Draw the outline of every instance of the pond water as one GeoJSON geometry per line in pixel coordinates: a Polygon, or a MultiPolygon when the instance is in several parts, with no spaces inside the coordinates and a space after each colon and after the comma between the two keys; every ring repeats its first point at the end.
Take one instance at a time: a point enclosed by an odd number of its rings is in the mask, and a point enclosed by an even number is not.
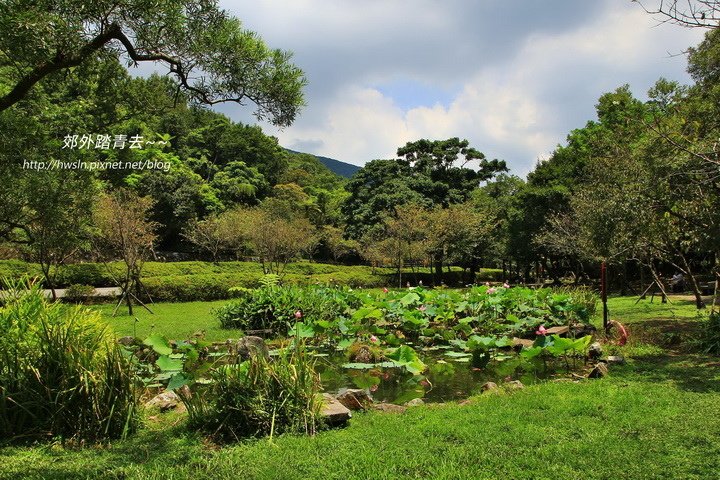
{"type": "MultiPolygon", "coordinates": [[[[393,362],[382,362],[375,364],[351,363],[346,352],[320,347],[308,347],[316,362],[315,367],[320,376],[324,392],[336,394],[350,388],[366,389],[376,402],[401,404],[420,397],[424,402],[443,402],[463,399],[479,393],[483,384],[487,382],[503,383],[518,380],[524,385],[530,385],[558,375],[568,375],[566,365],[557,362],[547,365],[538,359],[527,360],[516,354],[512,349],[496,350],[491,357],[473,361],[472,354],[455,350],[450,346],[434,346],[430,347],[418,347],[418,355],[427,368],[420,374],[413,374],[403,367],[393,366],[393,362]]],[[[164,387],[178,371],[172,370],[159,372],[149,367],[144,376],[147,390],[151,393],[164,387]]],[[[207,367],[219,365],[234,360],[235,356],[227,354],[226,345],[221,345],[206,356],[207,367]]],[[[178,368],[182,367],[182,360],[177,358],[178,368]]],[[[180,354],[173,354],[170,357],[184,357],[180,354]]],[[[208,380],[198,379],[200,385],[208,380]]],[[[277,350],[271,351],[271,356],[277,354],[277,350]]]]}
{"type": "Polygon", "coordinates": [[[500,383],[513,380],[519,380],[526,386],[551,377],[542,367],[521,359],[515,355],[498,355],[483,368],[476,368],[472,366],[470,357],[449,357],[441,350],[423,353],[422,358],[428,369],[421,375],[413,375],[402,368],[390,367],[381,367],[358,369],[343,367],[348,361],[346,356],[340,352],[332,354],[322,354],[317,358],[316,369],[320,375],[325,391],[329,393],[336,393],[347,388],[369,389],[374,401],[401,404],[420,397],[426,402],[442,402],[462,399],[480,393],[482,385],[487,382],[500,383]]]}

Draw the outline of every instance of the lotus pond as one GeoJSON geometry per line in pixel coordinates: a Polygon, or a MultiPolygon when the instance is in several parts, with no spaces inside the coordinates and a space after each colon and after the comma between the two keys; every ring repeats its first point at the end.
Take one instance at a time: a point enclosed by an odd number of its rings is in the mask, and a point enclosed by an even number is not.
{"type": "MultiPolygon", "coordinates": [[[[239,298],[216,311],[217,318],[225,327],[240,328],[251,334],[264,334],[272,357],[287,349],[304,348],[314,356],[314,365],[326,392],[334,393],[346,388],[367,389],[376,401],[400,404],[416,398],[437,402],[464,398],[478,392],[483,383],[518,380],[527,385],[557,375],[566,375],[583,365],[591,337],[583,334],[595,307],[596,297],[586,290],[559,290],[480,286],[466,290],[425,289],[368,291],[322,287],[287,287],[267,285],[255,290],[240,290],[239,298]],[[570,326],[568,337],[546,333],[549,327],[570,326]]],[[[208,373],[219,365],[237,362],[239,353],[236,342],[210,343],[200,337],[176,342],[159,335],[151,336],[128,347],[128,353],[136,359],[147,387],[175,389],[186,384],[195,389],[208,382],[208,373]]]]}

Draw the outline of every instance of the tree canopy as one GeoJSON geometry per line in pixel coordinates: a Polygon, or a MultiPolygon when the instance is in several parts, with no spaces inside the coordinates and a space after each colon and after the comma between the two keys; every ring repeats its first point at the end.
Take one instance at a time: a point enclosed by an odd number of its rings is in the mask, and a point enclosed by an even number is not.
{"type": "Polygon", "coordinates": [[[302,89],[306,82],[301,70],[290,62],[291,55],[287,52],[268,48],[258,35],[242,28],[240,21],[219,8],[216,1],[164,0],[160,2],[133,0],[120,2],[104,0],[90,2],[9,0],[0,4],[0,66],[12,80],[0,98],[0,111],[7,109],[28,95],[36,84],[52,74],[75,67],[99,55],[121,58],[130,66],[143,62],[153,62],[164,65],[175,80],[177,86],[194,102],[213,104],[230,101],[240,103],[251,102],[256,105],[256,116],[282,126],[291,125],[303,103],[302,89]]]}

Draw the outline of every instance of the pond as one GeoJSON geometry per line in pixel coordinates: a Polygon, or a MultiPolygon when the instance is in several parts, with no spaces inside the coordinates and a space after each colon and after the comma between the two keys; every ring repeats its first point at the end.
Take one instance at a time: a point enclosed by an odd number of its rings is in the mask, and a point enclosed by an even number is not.
{"type": "MultiPolygon", "coordinates": [[[[375,363],[350,362],[348,352],[337,347],[308,346],[304,347],[315,357],[315,370],[320,376],[324,393],[337,394],[347,389],[356,388],[368,391],[376,402],[402,404],[419,397],[426,402],[443,402],[463,399],[479,393],[486,382],[503,383],[518,380],[524,385],[529,385],[558,376],[568,375],[573,367],[584,366],[584,356],[577,353],[573,346],[576,342],[589,343],[589,337],[572,341],[555,336],[546,342],[546,354],[526,356],[541,347],[523,349],[519,355],[511,346],[482,351],[480,355],[451,345],[416,346],[417,354],[411,341],[402,346],[408,358],[391,360],[390,350],[375,363]],[[560,346],[563,341],[563,356],[552,356],[547,354],[560,346]],[[409,358],[418,363],[407,364],[409,358]]],[[[201,354],[195,355],[195,348],[184,342],[186,353],[177,353],[184,345],[173,348],[168,344],[165,351],[164,339],[157,337],[151,342],[156,352],[142,362],[142,377],[147,388],[152,392],[162,388],[174,388],[186,373],[183,369],[188,357],[196,358],[194,365],[193,383],[200,384],[207,383],[206,376],[213,367],[234,361],[236,357],[228,352],[229,343],[209,345],[200,348],[201,354]],[[167,354],[157,356],[157,349],[167,354]]],[[[279,350],[270,350],[271,357],[277,355],[279,350]]]]}
{"type": "Polygon", "coordinates": [[[498,355],[483,368],[472,367],[470,356],[449,357],[444,354],[454,352],[451,350],[439,349],[431,352],[424,352],[423,359],[428,369],[421,375],[414,375],[401,368],[382,366],[371,368],[345,368],[348,359],[343,353],[323,354],[317,359],[316,370],[320,375],[324,390],[329,393],[334,394],[348,388],[358,388],[368,390],[375,401],[389,403],[401,404],[420,397],[426,402],[443,402],[463,399],[479,393],[483,384],[487,382],[499,383],[512,380],[519,380],[525,385],[534,384],[551,376],[542,366],[526,361],[515,355],[498,355]]]}

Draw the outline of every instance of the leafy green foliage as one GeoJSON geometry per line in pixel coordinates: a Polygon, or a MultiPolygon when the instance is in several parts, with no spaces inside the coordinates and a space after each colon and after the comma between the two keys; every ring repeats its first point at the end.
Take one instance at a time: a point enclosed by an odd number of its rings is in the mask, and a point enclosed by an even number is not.
{"type": "Polygon", "coordinates": [[[406,345],[402,345],[386,354],[386,357],[397,366],[406,368],[410,373],[419,374],[423,372],[427,367],[419,358],[416,352],[410,347],[406,345]]]}
{"type": "Polygon", "coordinates": [[[304,327],[301,331],[306,332],[308,328],[320,331],[337,328],[346,312],[359,305],[358,300],[346,289],[322,287],[304,287],[269,285],[254,290],[243,292],[240,298],[219,309],[214,313],[224,328],[239,328],[245,330],[271,329],[282,335],[290,333],[296,323],[302,318],[304,327]]]}
{"type": "Polygon", "coordinates": [[[29,290],[22,290],[27,285],[15,284],[7,291],[8,299],[0,311],[0,437],[5,439],[55,436],[82,441],[94,441],[125,436],[136,428],[138,421],[137,407],[139,399],[132,367],[112,334],[96,313],[80,307],[71,308],[57,303],[48,303],[37,286],[30,286],[29,290]]]}
{"type": "Polygon", "coordinates": [[[346,289],[319,287],[272,286],[241,292],[242,297],[215,311],[223,328],[272,329],[278,334],[287,334],[296,322],[302,320],[302,332],[314,331],[318,341],[325,338],[335,341],[373,335],[393,346],[399,334],[405,337],[432,343],[483,335],[495,341],[495,335],[523,334],[533,331],[542,324],[550,326],[589,321],[597,298],[581,290],[576,297],[572,291],[555,291],[547,289],[502,288],[476,287],[467,291],[414,289],[372,293],[346,289]]]}
{"type": "Polygon", "coordinates": [[[374,160],[368,163],[352,177],[346,186],[349,195],[342,207],[343,218],[347,226],[346,233],[352,238],[358,239],[369,232],[381,222],[383,214],[391,214],[396,207],[408,203],[415,203],[424,207],[447,207],[451,204],[462,203],[468,200],[471,193],[481,181],[488,180],[498,173],[506,170],[505,162],[496,160],[488,161],[482,153],[470,147],[468,141],[452,138],[441,141],[431,141],[424,139],[409,143],[397,150],[397,160],[374,160]],[[475,160],[479,161],[479,169],[455,166],[460,157],[469,162],[475,160]]]}
{"type": "Polygon", "coordinates": [[[705,353],[720,354],[720,314],[716,313],[711,313],[703,326],[703,329],[700,340],[701,348],[705,349],[705,353]]]}
{"type": "Polygon", "coordinates": [[[305,352],[300,343],[298,348],[283,349],[275,358],[267,359],[260,355],[253,356],[250,360],[228,364],[217,368],[211,374],[212,381],[202,393],[196,391],[192,396],[180,395],[188,410],[190,426],[209,433],[221,441],[236,441],[244,437],[274,435],[285,433],[297,433],[314,434],[320,424],[319,415],[321,403],[319,376],[314,371],[314,359],[305,352]]]}

